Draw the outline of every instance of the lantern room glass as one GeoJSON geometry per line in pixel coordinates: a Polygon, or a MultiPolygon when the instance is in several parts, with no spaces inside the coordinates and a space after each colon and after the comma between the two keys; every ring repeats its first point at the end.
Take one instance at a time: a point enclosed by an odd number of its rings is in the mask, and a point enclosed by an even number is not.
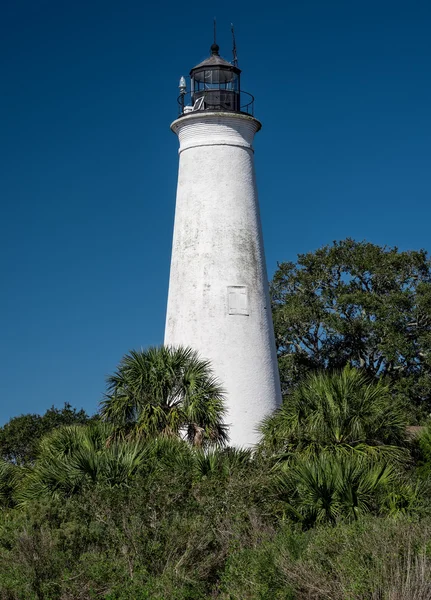
{"type": "Polygon", "coordinates": [[[220,66],[209,68],[207,65],[205,68],[199,69],[192,72],[192,98],[194,102],[201,98],[204,104],[203,110],[236,111],[240,111],[240,82],[239,73],[230,68],[220,66]]]}
{"type": "Polygon", "coordinates": [[[211,69],[209,70],[205,70],[195,73],[193,77],[193,89],[195,93],[206,89],[221,89],[237,91],[239,90],[239,78],[237,73],[229,71],[211,69]]]}

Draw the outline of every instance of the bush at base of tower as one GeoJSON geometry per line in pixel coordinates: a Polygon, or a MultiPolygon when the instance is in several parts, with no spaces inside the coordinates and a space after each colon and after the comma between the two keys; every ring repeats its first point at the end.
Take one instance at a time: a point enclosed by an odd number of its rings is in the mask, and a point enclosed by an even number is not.
{"type": "MultiPolygon", "coordinates": [[[[88,600],[103,599],[201,600],[212,598],[223,600],[367,600],[430,599],[431,563],[429,545],[431,533],[430,426],[409,436],[399,404],[392,402],[390,387],[349,366],[342,371],[311,373],[278,411],[263,424],[264,438],[260,447],[254,450],[191,444],[183,433],[158,429],[142,434],[134,429],[135,420],[126,420],[124,431],[118,423],[98,421],[55,429],[40,441],[34,463],[23,466],[5,462],[0,464],[0,600],[88,600]]],[[[162,403],[165,393],[153,401],[168,412],[172,403],[162,403]]],[[[155,381],[176,381],[171,372],[160,380],[161,368],[155,381]]],[[[145,403],[151,403],[150,388],[145,384],[145,403]]],[[[118,379],[122,384],[137,381],[129,377],[118,379]]]]}

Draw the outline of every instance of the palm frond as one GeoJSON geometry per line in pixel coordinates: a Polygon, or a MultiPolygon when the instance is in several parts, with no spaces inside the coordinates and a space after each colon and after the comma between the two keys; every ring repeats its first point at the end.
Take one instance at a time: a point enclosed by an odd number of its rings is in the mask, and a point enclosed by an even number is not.
{"type": "Polygon", "coordinates": [[[375,454],[379,453],[393,456],[398,461],[403,453],[399,448],[406,445],[406,421],[402,407],[394,400],[387,385],[382,381],[372,381],[362,372],[347,366],[343,371],[334,373],[320,372],[310,374],[284,401],[280,409],[263,421],[260,429],[263,435],[262,447],[272,452],[283,453],[294,451],[308,454],[330,448],[342,448],[375,454]]]}
{"type": "Polygon", "coordinates": [[[139,351],[133,350],[123,357],[116,372],[107,379],[107,393],[101,404],[101,413],[103,420],[112,424],[118,435],[122,432],[125,436],[133,432],[143,437],[163,435],[181,435],[185,431],[190,443],[196,443],[198,434],[202,436],[202,445],[223,444],[227,441],[226,427],[223,422],[225,411],[223,389],[219,381],[215,378],[208,361],[202,360],[192,348],[162,346],[139,351]]]}

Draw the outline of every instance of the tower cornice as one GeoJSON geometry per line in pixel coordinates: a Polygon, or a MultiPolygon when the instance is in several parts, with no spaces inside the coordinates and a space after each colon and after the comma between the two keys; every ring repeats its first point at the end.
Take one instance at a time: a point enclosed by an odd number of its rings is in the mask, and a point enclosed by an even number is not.
{"type": "Polygon", "coordinates": [[[253,141],[255,133],[261,129],[262,125],[257,119],[249,115],[245,114],[229,112],[211,111],[199,111],[201,112],[191,113],[180,117],[171,124],[171,130],[178,135],[180,146],[179,153],[187,149],[202,146],[218,146],[222,145],[237,146],[243,147],[253,151],[253,141]]]}

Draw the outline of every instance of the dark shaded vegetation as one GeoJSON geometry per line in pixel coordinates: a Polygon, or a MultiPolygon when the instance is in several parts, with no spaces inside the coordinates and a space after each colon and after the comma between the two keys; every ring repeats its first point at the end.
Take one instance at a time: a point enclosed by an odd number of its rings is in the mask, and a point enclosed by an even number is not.
{"type": "MultiPolygon", "coordinates": [[[[37,488],[18,485],[17,508],[11,509],[4,503],[0,518],[0,597],[6,599],[56,599],[125,598],[184,599],[264,599],[429,598],[431,567],[431,522],[428,480],[409,467],[370,462],[365,457],[331,454],[282,464],[244,451],[228,449],[199,450],[190,446],[186,441],[163,437],[143,443],[135,468],[121,472],[104,467],[86,471],[76,487],[37,488]]],[[[74,463],[75,468],[85,468],[82,460],[74,463]]],[[[101,460],[110,462],[110,455],[101,460]]]]}
{"type": "Polygon", "coordinates": [[[427,287],[423,253],[401,253],[347,241],[322,250],[315,264],[310,254],[303,258],[298,283],[275,308],[276,327],[285,327],[285,340],[310,333],[310,317],[319,302],[326,302],[326,309],[318,308],[327,329],[317,346],[320,355],[306,357],[300,343],[280,345],[281,368],[288,386],[282,407],[261,424],[262,441],[254,450],[229,448],[224,425],[224,391],[207,364],[190,349],[155,348],[126,355],[110,378],[99,418],[90,418],[69,406],[45,413],[45,429],[31,428],[35,415],[18,417],[27,435],[21,434],[15,418],[0,431],[0,440],[7,440],[0,463],[0,600],[168,600],[411,600],[431,600],[431,425],[423,416],[429,403],[427,287]],[[323,255],[335,275],[317,299],[310,291],[316,276],[330,278],[327,266],[319,265],[323,255]],[[362,292],[360,304],[354,280],[366,269],[370,290],[362,292]],[[350,255],[349,276],[337,278],[340,253],[345,264],[350,255]],[[415,338],[416,359],[407,353],[412,334],[415,338]],[[393,322],[379,294],[393,304],[393,322]],[[401,325],[415,311],[418,325],[401,325]],[[408,433],[413,419],[420,419],[423,427],[408,433]],[[369,292],[380,311],[369,312],[369,292]],[[361,330],[361,346],[352,332],[361,330]],[[395,320],[402,336],[395,340],[395,320]],[[404,306],[406,319],[400,317],[400,305],[404,306]],[[346,330],[336,330],[344,318],[346,330]],[[330,329],[329,300],[333,303],[330,329]],[[337,313],[342,303],[344,316],[337,313]]]}

